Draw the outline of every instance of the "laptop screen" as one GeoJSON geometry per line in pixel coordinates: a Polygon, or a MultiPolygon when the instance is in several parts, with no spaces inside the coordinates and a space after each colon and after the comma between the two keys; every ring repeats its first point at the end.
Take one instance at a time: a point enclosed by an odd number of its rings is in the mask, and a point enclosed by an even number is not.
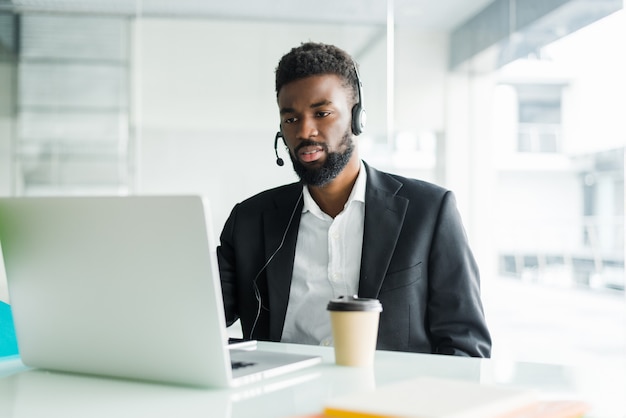
{"type": "Polygon", "coordinates": [[[211,222],[207,201],[197,196],[136,196],[132,197],[76,197],[0,198],[0,234],[20,353],[24,363],[31,366],[66,371],[204,385],[227,386],[231,376],[223,309],[211,222]]]}

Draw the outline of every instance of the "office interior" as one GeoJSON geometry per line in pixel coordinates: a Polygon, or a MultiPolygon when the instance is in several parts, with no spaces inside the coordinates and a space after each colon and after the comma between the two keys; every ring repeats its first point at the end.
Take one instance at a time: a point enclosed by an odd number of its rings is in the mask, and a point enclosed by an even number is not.
{"type": "MultiPolygon", "coordinates": [[[[359,63],[368,118],[366,132],[357,139],[363,159],[379,169],[431,181],[453,190],[481,271],[484,310],[494,338],[493,356],[545,362],[579,362],[587,360],[624,360],[626,353],[626,305],[624,263],[624,152],[626,148],[626,53],[621,45],[626,29],[623,0],[405,0],[293,1],[249,0],[236,2],[139,0],[0,0],[0,196],[201,194],[210,198],[216,236],[234,204],[262,190],[296,180],[282,145],[277,151],[288,164],[277,167],[272,143],[279,123],[273,73],[280,56],[305,41],[333,43],[348,51],[359,63]]],[[[5,279],[0,273],[0,300],[11,303],[5,279]]]]}

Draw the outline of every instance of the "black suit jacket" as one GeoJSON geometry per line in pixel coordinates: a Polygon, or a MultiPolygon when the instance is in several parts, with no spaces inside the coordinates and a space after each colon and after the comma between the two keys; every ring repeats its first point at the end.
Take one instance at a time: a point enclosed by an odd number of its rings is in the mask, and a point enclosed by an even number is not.
{"type": "MultiPolygon", "coordinates": [[[[429,183],[381,172],[365,165],[367,172],[364,231],[359,287],[359,297],[378,298],[384,307],[380,319],[377,349],[489,357],[491,348],[491,339],[485,322],[480,295],[479,273],[465,234],[452,192],[429,183]]],[[[236,205],[230,215],[221,234],[218,255],[227,325],[240,318],[244,337],[262,340],[280,341],[287,309],[302,202],[302,183],[295,183],[262,192],[236,205]]]]}

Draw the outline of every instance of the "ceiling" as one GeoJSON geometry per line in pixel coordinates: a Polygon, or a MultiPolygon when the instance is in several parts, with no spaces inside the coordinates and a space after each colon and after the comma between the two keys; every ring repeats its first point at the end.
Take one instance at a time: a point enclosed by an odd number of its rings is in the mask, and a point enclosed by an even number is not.
{"type": "Polygon", "coordinates": [[[4,9],[10,8],[20,11],[76,12],[83,13],[135,15],[152,17],[209,18],[284,21],[310,23],[339,23],[384,25],[387,21],[387,7],[394,9],[394,23],[398,26],[408,25],[425,30],[448,31],[462,23],[493,1],[491,0],[302,0],[0,0],[0,6],[4,9]]]}

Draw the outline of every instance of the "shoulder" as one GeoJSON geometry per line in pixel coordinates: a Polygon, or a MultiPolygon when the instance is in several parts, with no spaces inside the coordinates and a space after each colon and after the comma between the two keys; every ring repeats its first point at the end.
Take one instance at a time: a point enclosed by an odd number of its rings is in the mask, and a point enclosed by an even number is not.
{"type": "Polygon", "coordinates": [[[259,222],[268,215],[272,218],[281,219],[285,217],[289,218],[289,211],[293,211],[294,206],[299,199],[303,186],[299,183],[292,183],[263,191],[252,196],[236,204],[232,209],[226,221],[222,235],[222,239],[229,234],[235,234],[235,230],[244,231],[249,235],[250,231],[256,231],[261,225],[259,222]]]}
{"type": "Polygon", "coordinates": [[[257,211],[267,209],[277,208],[287,203],[291,205],[293,200],[298,198],[302,190],[302,185],[298,182],[280,186],[262,191],[244,200],[237,204],[238,210],[248,211],[250,210],[257,211]]]}
{"type": "Polygon", "coordinates": [[[402,196],[411,199],[417,198],[430,199],[442,199],[448,195],[452,195],[451,191],[443,187],[433,183],[413,178],[403,176],[378,170],[366,164],[365,164],[368,175],[368,186],[389,191],[393,191],[396,196],[402,196]]]}

